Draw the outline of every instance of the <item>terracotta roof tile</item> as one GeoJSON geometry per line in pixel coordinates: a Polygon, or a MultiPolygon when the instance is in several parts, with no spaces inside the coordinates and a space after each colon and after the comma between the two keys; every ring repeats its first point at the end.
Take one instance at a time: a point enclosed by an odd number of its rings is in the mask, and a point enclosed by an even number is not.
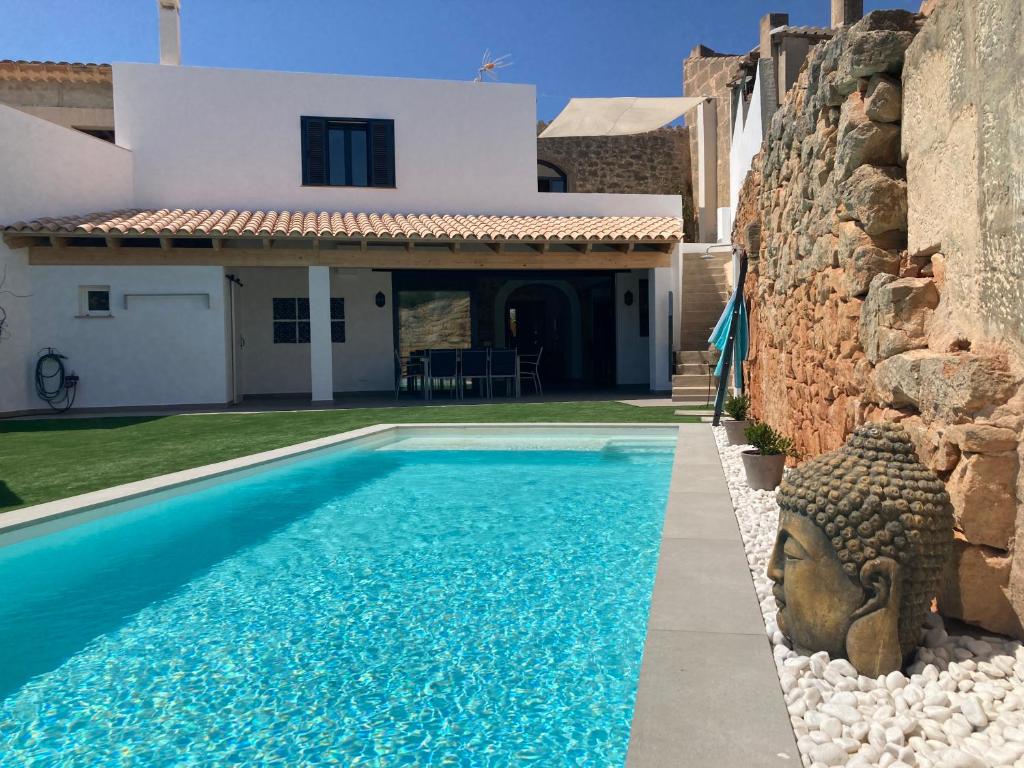
{"type": "Polygon", "coordinates": [[[112,83],[112,70],[110,64],[103,64],[68,62],[11,60],[0,60],[0,81],[13,81],[24,82],[39,81],[101,83],[112,83]]]}
{"type": "Polygon", "coordinates": [[[177,209],[145,210],[127,210],[20,222],[3,227],[8,233],[69,235],[162,236],[323,237],[361,239],[524,241],[550,241],[677,242],[683,240],[680,221],[672,217],[633,216],[526,216],[423,214],[390,214],[349,212],[255,211],[177,209]]]}

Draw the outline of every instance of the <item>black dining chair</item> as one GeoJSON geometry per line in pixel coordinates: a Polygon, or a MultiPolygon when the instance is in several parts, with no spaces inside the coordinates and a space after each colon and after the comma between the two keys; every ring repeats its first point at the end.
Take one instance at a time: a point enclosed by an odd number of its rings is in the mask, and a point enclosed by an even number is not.
{"type": "Polygon", "coordinates": [[[506,383],[506,396],[512,396],[513,391],[518,398],[519,392],[519,382],[518,359],[517,351],[513,349],[496,349],[491,351],[488,378],[488,386],[489,396],[493,398],[493,384],[495,379],[504,379],[506,383]]]}
{"type": "Polygon", "coordinates": [[[395,398],[399,397],[403,381],[405,382],[407,392],[411,393],[415,391],[418,383],[422,389],[425,367],[424,360],[411,355],[403,359],[395,348],[395,398]]]}
{"type": "Polygon", "coordinates": [[[487,349],[468,349],[461,352],[461,363],[459,367],[458,388],[460,397],[464,397],[466,382],[471,381],[474,387],[478,387],[480,393],[483,397],[487,392],[488,354],[487,349]]]}
{"type": "Polygon", "coordinates": [[[543,391],[541,383],[539,370],[540,362],[544,347],[542,345],[535,354],[520,355],[519,362],[519,378],[521,383],[524,380],[530,382],[533,386],[537,395],[543,395],[543,391]]]}
{"type": "Polygon", "coordinates": [[[457,396],[458,362],[457,350],[451,349],[431,349],[428,354],[428,362],[426,374],[426,385],[428,397],[432,397],[435,382],[444,383],[448,381],[452,382],[451,396],[457,396]]]}

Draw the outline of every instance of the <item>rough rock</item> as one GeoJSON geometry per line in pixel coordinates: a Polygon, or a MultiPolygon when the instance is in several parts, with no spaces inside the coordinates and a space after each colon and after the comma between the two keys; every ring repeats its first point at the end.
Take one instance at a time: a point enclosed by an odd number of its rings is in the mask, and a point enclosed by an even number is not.
{"type": "Polygon", "coordinates": [[[892,77],[885,75],[874,75],[870,80],[864,96],[864,110],[867,117],[872,120],[885,123],[897,122],[900,118],[902,113],[902,89],[898,82],[892,77]]]}
{"type": "Polygon", "coordinates": [[[867,234],[876,234],[892,230],[907,230],[907,188],[902,172],[899,168],[884,168],[862,165],[853,172],[840,193],[838,215],[841,220],[857,220],[867,234]]]}
{"type": "Polygon", "coordinates": [[[959,447],[961,451],[981,453],[998,453],[1017,450],[1020,440],[1014,430],[1008,428],[976,423],[969,423],[950,426],[947,431],[948,438],[959,447]]]}
{"type": "Polygon", "coordinates": [[[939,301],[939,296],[933,281],[927,278],[895,278],[888,274],[878,274],[872,281],[862,310],[860,328],[861,344],[868,359],[873,363],[908,350],[927,347],[928,343],[925,332],[927,323],[939,301]]]}
{"type": "Polygon", "coordinates": [[[883,166],[894,166],[898,164],[900,156],[900,127],[891,123],[877,122],[870,120],[865,120],[840,136],[837,146],[835,164],[838,174],[838,180],[842,181],[850,176],[856,168],[868,163],[883,166]]]}
{"type": "Polygon", "coordinates": [[[1011,559],[1005,552],[972,545],[962,540],[954,542],[954,558],[945,583],[938,596],[938,607],[943,614],[1005,635],[1020,636],[1022,627],[1007,598],[1006,590],[1010,573],[1011,559]]]}
{"type": "Polygon", "coordinates": [[[841,92],[850,93],[855,89],[859,80],[880,73],[889,73],[898,74],[902,69],[907,48],[915,35],[907,31],[859,29],[857,24],[851,28],[851,40],[840,58],[836,72],[836,86],[841,92]]]}
{"type": "Polygon", "coordinates": [[[882,361],[875,367],[872,379],[874,395],[879,402],[894,407],[913,406],[926,416],[944,418],[950,421],[958,421],[991,403],[1004,402],[1014,391],[1016,383],[1013,377],[992,358],[970,353],[941,353],[921,349],[902,353],[882,361]]]}
{"type": "Polygon", "coordinates": [[[852,254],[849,261],[845,265],[843,280],[844,294],[848,297],[858,297],[867,294],[872,280],[878,275],[886,275],[897,276],[900,265],[900,254],[872,246],[859,246],[852,254]]]}
{"type": "Polygon", "coordinates": [[[970,542],[1006,550],[1013,536],[1017,510],[1016,481],[1019,466],[1016,452],[1008,452],[1000,454],[972,454],[965,456],[957,465],[951,476],[947,487],[954,509],[956,524],[970,542]]]}

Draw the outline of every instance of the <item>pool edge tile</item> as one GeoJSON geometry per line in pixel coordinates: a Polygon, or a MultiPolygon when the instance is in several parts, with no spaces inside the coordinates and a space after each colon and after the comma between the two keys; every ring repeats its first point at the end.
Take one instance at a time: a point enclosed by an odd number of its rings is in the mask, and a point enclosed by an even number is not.
{"type": "Polygon", "coordinates": [[[775,667],[714,436],[709,424],[680,425],[649,617],[626,764],[627,768],[669,768],[673,766],[729,768],[757,765],[799,765],[799,756],[775,667]]]}

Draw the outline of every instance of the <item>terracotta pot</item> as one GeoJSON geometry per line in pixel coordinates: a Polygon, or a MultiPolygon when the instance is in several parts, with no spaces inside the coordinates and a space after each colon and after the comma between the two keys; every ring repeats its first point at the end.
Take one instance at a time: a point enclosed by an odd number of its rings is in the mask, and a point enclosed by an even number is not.
{"type": "Polygon", "coordinates": [[[738,421],[727,418],[720,422],[725,428],[729,444],[734,445],[741,445],[748,444],[744,432],[751,422],[747,420],[738,421]]]}
{"type": "Polygon", "coordinates": [[[748,450],[741,453],[748,486],[755,490],[774,490],[780,483],[782,478],[786,460],[785,454],[763,455],[754,450],[748,450]]]}

